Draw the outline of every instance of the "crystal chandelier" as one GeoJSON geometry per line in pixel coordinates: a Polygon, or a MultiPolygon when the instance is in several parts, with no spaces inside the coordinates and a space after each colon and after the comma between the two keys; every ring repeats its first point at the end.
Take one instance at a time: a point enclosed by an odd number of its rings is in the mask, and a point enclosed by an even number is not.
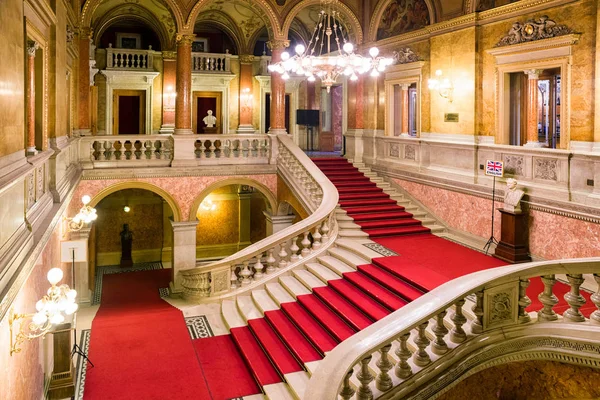
{"type": "Polygon", "coordinates": [[[320,11],[318,20],[307,48],[299,43],[295,48],[296,55],[292,56],[287,52],[281,53],[281,61],[268,66],[269,71],[281,74],[283,79],[290,79],[290,72],[300,76],[306,76],[311,83],[318,77],[329,93],[331,87],[340,75],[348,76],[353,81],[357,79],[359,75],[370,72],[371,76],[376,77],[394,62],[391,58],[379,57],[379,49],[373,46],[369,51],[369,57],[354,53],[354,45],[347,40],[347,36],[341,23],[339,12],[333,9],[338,0],[323,0],[321,5],[328,8],[320,11]]]}
{"type": "Polygon", "coordinates": [[[97,219],[97,214],[96,209],[88,205],[90,203],[91,199],[89,195],[84,195],[82,198],[83,207],[80,210],[72,219],[67,219],[69,223],[69,229],[72,231],[78,231],[82,229],[84,225],[91,223],[97,219]]]}

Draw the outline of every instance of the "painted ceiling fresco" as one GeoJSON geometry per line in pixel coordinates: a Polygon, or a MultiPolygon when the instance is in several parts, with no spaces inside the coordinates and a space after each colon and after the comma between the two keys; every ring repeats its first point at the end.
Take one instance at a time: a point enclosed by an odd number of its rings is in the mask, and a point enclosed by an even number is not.
{"type": "Polygon", "coordinates": [[[377,33],[377,40],[379,40],[422,28],[430,24],[430,15],[425,0],[392,0],[383,13],[380,22],[377,33]]]}

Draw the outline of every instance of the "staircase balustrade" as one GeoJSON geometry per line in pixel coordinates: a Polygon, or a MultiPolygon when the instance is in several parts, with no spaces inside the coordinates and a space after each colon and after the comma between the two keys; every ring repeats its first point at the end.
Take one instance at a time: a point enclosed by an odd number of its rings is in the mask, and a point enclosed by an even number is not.
{"type": "MultiPolygon", "coordinates": [[[[199,300],[208,298],[212,301],[236,295],[242,290],[249,290],[272,280],[325,251],[334,241],[337,236],[337,226],[335,216],[335,211],[338,201],[338,193],[335,187],[304,153],[286,134],[273,136],[272,146],[277,150],[277,166],[279,174],[298,198],[310,215],[305,219],[250,246],[218,262],[180,271],[182,279],[183,295],[186,299],[199,300]]],[[[247,147],[250,160],[253,152],[261,153],[262,145],[250,135],[247,143],[256,143],[247,147]]],[[[203,142],[199,150],[201,156],[206,153],[207,144],[203,142]]],[[[225,142],[221,141],[221,145],[214,143],[215,151],[225,142]]]]}
{"type": "Polygon", "coordinates": [[[153,64],[154,52],[151,48],[147,50],[125,49],[121,48],[114,48],[109,43],[109,47],[106,50],[106,68],[110,70],[137,70],[144,71],[153,70],[153,64]]]}
{"type": "Polygon", "coordinates": [[[231,73],[231,59],[233,56],[227,52],[224,54],[216,53],[192,52],[192,72],[213,73],[231,73]]]}
{"type": "Polygon", "coordinates": [[[213,135],[206,137],[202,134],[201,139],[196,140],[194,146],[195,148],[194,152],[196,159],[204,160],[207,164],[212,160],[229,160],[244,159],[253,164],[269,163],[270,145],[270,138],[264,135],[245,135],[241,139],[239,135],[213,135]]]}
{"type": "MultiPolygon", "coordinates": [[[[328,354],[311,377],[305,392],[305,399],[333,400],[338,398],[349,399],[429,398],[458,377],[453,371],[458,368],[473,368],[479,364],[467,364],[484,361],[484,355],[493,350],[493,345],[503,346],[502,354],[524,351],[524,347],[507,345],[505,341],[534,336],[538,338],[561,337],[587,343],[600,332],[600,258],[540,262],[508,266],[478,272],[455,279],[440,286],[346,340],[328,354]],[[590,299],[598,309],[591,314],[589,319],[584,317],[579,309],[586,303],[580,292],[586,273],[597,289],[590,299]],[[531,279],[540,277],[545,288],[538,294],[542,306],[534,312],[525,310],[532,303],[525,293],[531,279]],[[561,282],[570,286],[570,291],[563,296],[569,308],[560,315],[553,309],[559,301],[554,290],[558,274],[566,274],[566,278],[561,282]],[[465,303],[471,304],[472,312],[464,315],[465,303]],[[390,348],[395,358],[390,360],[390,348]],[[466,331],[462,328],[466,324],[470,328],[466,331]]],[[[598,351],[590,347],[585,357],[593,357],[595,363],[600,362],[598,351]]],[[[550,342],[549,347],[554,351],[554,344],[550,342]]]]}

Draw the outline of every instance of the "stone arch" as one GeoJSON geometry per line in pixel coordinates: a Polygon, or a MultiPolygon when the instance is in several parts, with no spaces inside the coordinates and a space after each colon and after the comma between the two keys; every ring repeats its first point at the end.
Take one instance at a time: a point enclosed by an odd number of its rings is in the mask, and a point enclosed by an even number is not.
{"type": "MultiPolygon", "coordinates": [[[[363,43],[363,31],[360,22],[352,10],[348,6],[341,2],[336,5],[337,10],[341,12],[347,19],[352,28],[355,35],[356,45],[363,43]]],[[[321,4],[322,0],[305,0],[299,2],[289,11],[283,24],[282,31],[285,37],[287,38],[292,22],[299,12],[308,6],[321,4]]]]}
{"type": "Polygon", "coordinates": [[[170,194],[163,189],[155,185],[149,183],[136,181],[128,181],[116,183],[105,188],[93,196],[89,206],[94,207],[103,199],[109,195],[124,189],[144,189],[152,192],[162,197],[169,205],[173,213],[173,218],[174,222],[181,222],[181,212],[176,202],[170,194]]]}
{"type": "MultiPolygon", "coordinates": [[[[80,28],[91,27],[92,19],[97,8],[104,0],[87,0],[84,5],[81,12],[80,23],[80,28]]],[[[164,0],[167,7],[174,17],[176,29],[178,31],[182,29],[184,25],[184,17],[182,12],[175,0],[164,0]]],[[[129,5],[132,3],[126,3],[129,5]]]]}
{"type": "MultiPolygon", "coordinates": [[[[271,39],[285,39],[280,28],[277,15],[267,0],[254,0],[253,3],[256,7],[255,11],[259,14],[266,26],[271,39]]],[[[197,18],[203,8],[213,0],[198,0],[194,5],[185,23],[182,30],[186,32],[192,32],[197,18]]]]}
{"type": "Polygon", "coordinates": [[[202,201],[213,191],[221,187],[238,184],[251,186],[257,189],[266,198],[271,211],[277,210],[277,201],[275,197],[268,187],[257,181],[246,178],[230,178],[222,180],[216,181],[205,188],[197,195],[190,208],[188,221],[193,221],[196,219],[196,215],[202,201]]]}
{"type": "MultiPolygon", "coordinates": [[[[376,6],[370,21],[368,34],[367,39],[368,42],[373,42],[377,41],[377,31],[382,17],[384,12],[387,8],[390,3],[396,0],[380,0],[376,6]]],[[[438,22],[439,17],[435,3],[434,5],[435,0],[424,0],[429,12],[430,22],[429,20],[430,25],[438,22]]]]}
{"type": "MultiPolygon", "coordinates": [[[[215,10],[211,10],[210,13],[212,15],[217,15],[225,21],[225,22],[212,18],[206,20],[209,25],[215,26],[224,31],[228,34],[233,41],[237,49],[237,54],[245,54],[246,49],[248,45],[243,43],[243,34],[240,30],[239,27],[231,17],[225,13],[215,10]]],[[[204,11],[199,13],[191,29],[194,30],[194,27],[197,21],[202,19],[204,13],[208,14],[209,13],[204,11]]]]}

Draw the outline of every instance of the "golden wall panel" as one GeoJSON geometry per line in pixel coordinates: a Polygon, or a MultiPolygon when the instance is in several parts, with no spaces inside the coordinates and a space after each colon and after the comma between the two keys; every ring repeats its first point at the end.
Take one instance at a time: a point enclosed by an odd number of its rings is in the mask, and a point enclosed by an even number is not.
{"type": "Polygon", "coordinates": [[[197,246],[235,243],[239,243],[239,200],[221,200],[214,202],[216,209],[211,211],[200,207],[198,211],[197,216],[199,222],[197,227],[196,242],[197,246]]]}
{"type": "Polygon", "coordinates": [[[263,211],[266,211],[266,203],[264,198],[261,194],[254,193],[251,199],[250,229],[250,241],[253,243],[260,241],[266,237],[266,218],[263,211]]]}

